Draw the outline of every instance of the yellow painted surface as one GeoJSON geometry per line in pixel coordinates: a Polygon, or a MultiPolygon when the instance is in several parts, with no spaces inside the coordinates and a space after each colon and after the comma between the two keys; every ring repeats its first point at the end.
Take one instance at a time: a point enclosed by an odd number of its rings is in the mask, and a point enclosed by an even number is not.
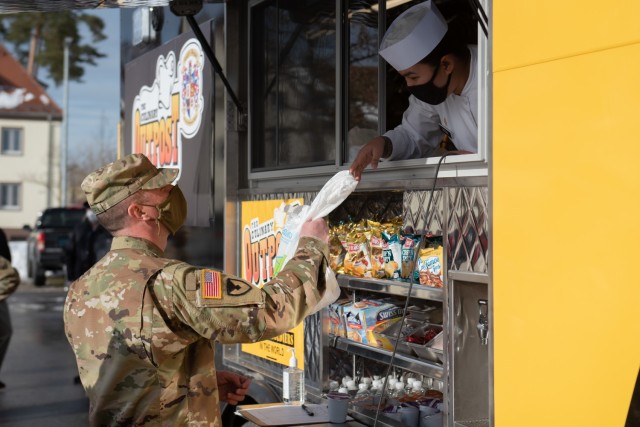
{"type": "MultiPolygon", "coordinates": [[[[304,200],[300,198],[283,200],[245,201],[241,203],[241,225],[242,229],[241,246],[241,276],[254,285],[261,287],[275,277],[273,265],[277,253],[285,219],[281,208],[281,204],[294,205],[304,204],[304,200]]],[[[290,348],[294,349],[299,368],[304,370],[304,323],[300,323],[289,331],[271,339],[249,344],[241,344],[243,352],[262,358],[266,360],[288,366],[291,355],[290,348]]]]}
{"type": "MultiPolygon", "coordinates": [[[[623,426],[640,363],[640,219],[640,42],[538,64],[494,73],[493,124],[493,286],[495,327],[495,418],[497,427],[562,426],[623,426]]],[[[496,35],[514,32],[513,40],[528,30],[500,24],[496,35]]],[[[509,63],[511,50],[495,49],[495,63],[509,63]]],[[[598,3],[599,13],[603,13],[604,3],[598,3]]],[[[536,16],[532,14],[530,25],[536,24],[536,16]]],[[[514,6],[505,6],[502,15],[514,6]]]]}
{"type": "Polygon", "coordinates": [[[533,64],[569,56],[640,42],[640,0],[616,0],[609,2],[589,0],[547,0],[533,1],[493,0],[494,67],[496,71],[533,64]]]}

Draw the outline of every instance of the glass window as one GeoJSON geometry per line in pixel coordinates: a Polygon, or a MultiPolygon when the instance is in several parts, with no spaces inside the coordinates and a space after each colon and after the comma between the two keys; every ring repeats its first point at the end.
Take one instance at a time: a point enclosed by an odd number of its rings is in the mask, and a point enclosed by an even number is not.
{"type": "Polygon", "coordinates": [[[0,209],[12,209],[19,208],[20,204],[20,192],[21,186],[20,184],[4,183],[0,183],[0,209]]]}
{"type": "Polygon", "coordinates": [[[330,164],[335,164],[335,146],[336,124],[335,116],[336,94],[336,69],[335,2],[312,0],[271,0],[259,4],[251,9],[251,56],[251,167],[253,171],[330,164]]]}
{"type": "Polygon", "coordinates": [[[349,162],[353,161],[359,149],[371,139],[378,135],[378,13],[377,0],[350,0],[347,14],[348,22],[345,37],[348,42],[346,46],[347,52],[348,81],[346,87],[348,109],[347,116],[347,153],[346,158],[349,162]]]}
{"type": "Polygon", "coordinates": [[[22,154],[22,142],[23,128],[17,128],[3,127],[1,136],[2,140],[1,145],[2,154],[22,154]]]}
{"type": "MultiPolygon", "coordinates": [[[[455,59],[455,71],[468,70],[468,77],[461,94],[456,88],[456,96],[449,95],[443,103],[432,105],[411,96],[404,77],[378,54],[383,28],[387,29],[402,13],[419,4],[424,4],[423,0],[347,0],[337,2],[318,0],[256,0],[250,10],[250,123],[251,171],[256,172],[317,166],[338,166],[336,148],[340,154],[340,161],[347,165],[353,162],[362,146],[381,133],[394,143],[393,160],[406,160],[440,156],[446,151],[456,151],[469,156],[456,156],[456,162],[484,161],[486,137],[486,115],[479,109],[488,93],[485,74],[487,46],[485,37],[478,48],[480,30],[476,13],[467,0],[435,1],[449,28],[448,36],[441,44],[442,51],[450,52],[455,59]],[[338,12],[341,17],[338,24],[335,18],[338,12]],[[336,107],[341,115],[336,119],[336,107]],[[340,141],[336,144],[336,135],[340,135],[340,141]]],[[[429,62],[425,75],[433,76],[433,62],[429,62]]],[[[403,166],[421,166],[424,162],[403,162],[403,166]]],[[[413,72],[424,78],[425,67],[413,72]]],[[[434,92],[426,91],[425,99],[434,92]]]]}

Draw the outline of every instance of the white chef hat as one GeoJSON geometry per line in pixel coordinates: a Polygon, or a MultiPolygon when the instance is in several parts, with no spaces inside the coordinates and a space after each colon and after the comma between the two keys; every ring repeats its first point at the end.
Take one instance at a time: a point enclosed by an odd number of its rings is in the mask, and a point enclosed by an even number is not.
{"type": "Polygon", "coordinates": [[[429,0],[411,7],[395,19],[385,34],[381,43],[379,54],[394,68],[399,71],[404,70],[414,65],[431,53],[444,37],[448,28],[447,22],[435,5],[432,0],[429,0]]]}

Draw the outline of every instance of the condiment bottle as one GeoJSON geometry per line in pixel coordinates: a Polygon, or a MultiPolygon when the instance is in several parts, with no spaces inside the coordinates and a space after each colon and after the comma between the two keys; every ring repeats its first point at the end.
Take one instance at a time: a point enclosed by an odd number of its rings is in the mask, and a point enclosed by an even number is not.
{"type": "Polygon", "coordinates": [[[289,349],[292,353],[289,363],[289,367],[283,371],[283,402],[288,405],[300,405],[304,403],[305,399],[305,394],[304,371],[298,368],[294,348],[289,349]]]}

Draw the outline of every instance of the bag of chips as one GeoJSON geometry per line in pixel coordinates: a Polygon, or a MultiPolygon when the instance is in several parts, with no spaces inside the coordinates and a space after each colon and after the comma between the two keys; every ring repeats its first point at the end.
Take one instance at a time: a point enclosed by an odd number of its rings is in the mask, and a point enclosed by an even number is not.
{"type": "Polygon", "coordinates": [[[434,247],[428,247],[420,250],[419,257],[416,264],[415,277],[416,281],[423,285],[439,288],[443,288],[443,248],[440,244],[434,247]]]}

